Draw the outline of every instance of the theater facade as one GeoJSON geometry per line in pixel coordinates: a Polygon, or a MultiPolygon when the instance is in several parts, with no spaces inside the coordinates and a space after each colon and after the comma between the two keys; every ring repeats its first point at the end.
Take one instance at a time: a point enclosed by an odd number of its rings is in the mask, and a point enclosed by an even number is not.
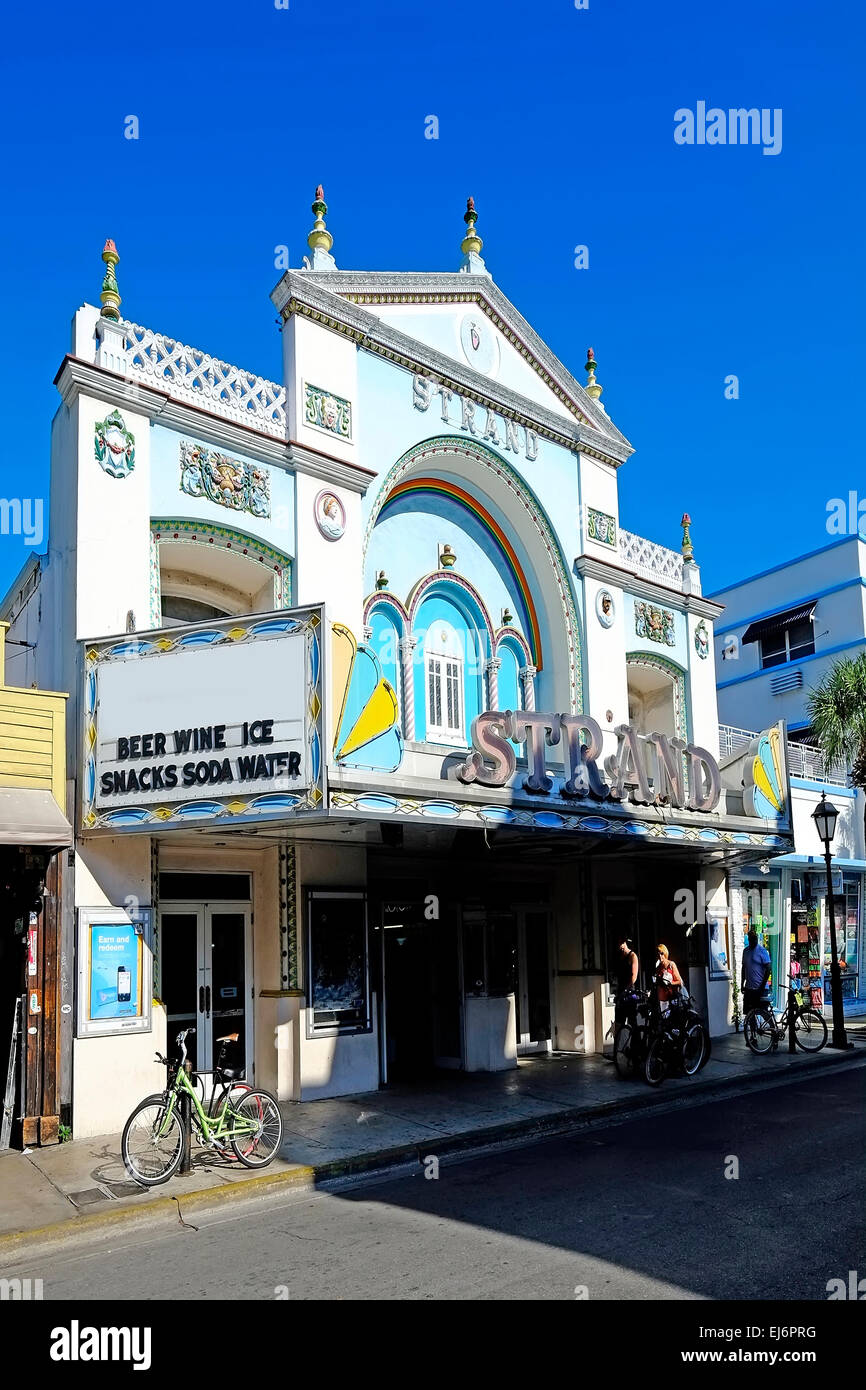
{"type": "MultiPolygon", "coordinates": [[[[579,382],[497,287],[486,268],[471,199],[454,272],[387,273],[338,269],[319,189],[305,266],[285,273],[272,293],[282,332],[282,382],[249,373],[122,317],[115,245],[106,243],[101,306],[82,306],[56,380],[61,402],[53,425],[50,546],[16,580],[0,614],[29,653],[29,681],[70,691],[68,781],[77,819],[74,864],[63,877],[74,919],[76,993],[71,1105],[76,1135],[116,1131],[135,1100],[161,1083],[152,1055],[192,1024],[197,1066],[211,1066],[220,1037],[238,1033],[235,1060],[285,1100],[359,1093],[440,1070],[504,1070],[534,1051],[602,1051],[611,1021],[616,942],[632,936],[647,975],[664,940],[719,1034],[731,1026],[729,874],[793,848],[785,726],[768,728],[735,758],[719,759],[713,631],[721,606],[702,597],[685,498],[671,518],[668,549],[623,527],[617,477],[634,450],[604,408],[592,349],[579,382]]],[[[710,545],[710,518],[694,529],[710,545]]]]}

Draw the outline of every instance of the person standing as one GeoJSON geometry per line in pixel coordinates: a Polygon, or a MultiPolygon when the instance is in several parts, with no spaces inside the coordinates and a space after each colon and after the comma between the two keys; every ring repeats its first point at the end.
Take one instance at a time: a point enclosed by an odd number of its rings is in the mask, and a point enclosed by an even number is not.
{"type": "Polygon", "coordinates": [[[656,963],[657,993],[660,1002],[666,1002],[679,996],[683,981],[677,966],[671,957],[665,944],[660,943],[657,948],[659,957],[656,963]]]}
{"type": "Polygon", "coordinates": [[[617,990],[615,1008],[614,1028],[618,1029],[625,1020],[627,1012],[627,1001],[624,996],[628,992],[636,989],[639,973],[639,959],[629,938],[623,938],[618,947],[619,955],[617,963],[617,990]]]}
{"type": "Polygon", "coordinates": [[[744,1016],[751,1010],[760,1005],[771,973],[771,963],[769,954],[764,946],[759,943],[758,933],[751,928],[748,934],[748,947],[743,951],[741,977],[741,985],[743,992],[743,1008],[744,1016]]]}

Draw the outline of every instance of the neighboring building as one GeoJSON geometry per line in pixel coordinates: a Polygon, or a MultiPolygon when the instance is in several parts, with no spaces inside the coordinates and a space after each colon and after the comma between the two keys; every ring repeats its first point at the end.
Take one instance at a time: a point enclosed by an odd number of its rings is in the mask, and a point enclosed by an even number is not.
{"type": "Polygon", "coordinates": [[[685,970],[717,1033],[730,1029],[730,954],[724,921],[705,927],[703,905],[725,904],[727,871],[793,849],[784,734],[774,729],[719,777],[713,625],[721,606],[702,597],[686,516],[678,552],[621,528],[616,477],[633,450],[602,407],[592,351],[581,386],[494,284],[485,268],[471,200],[458,273],[342,272],[335,267],[319,189],[306,269],[285,273],[272,295],[281,323],[285,384],[276,384],[120,318],[114,243],[106,244],[102,309],[81,307],[57,382],[62,399],[53,428],[50,549],[15,588],[3,611],[26,650],[27,675],[63,680],[71,692],[69,782],[75,787],[78,993],[73,1063],[75,1133],[116,1131],[136,1099],[161,1083],[153,1052],[193,1023],[197,1066],[210,1064],[216,1039],[237,1031],[247,1072],[288,1100],[353,1093],[441,1068],[491,1071],[533,1050],[601,1051],[610,1025],[617,942],[627,933],[637,941],[647,978],[660,938],[685,970]]]}
{"type": "MultiPolygon", "coordinates": [[[[20,689],[5,683],[6,623],[0,623],[0,912],[0,1081],[3,1112],[0,1124],[0,1149],[15,1141],[28,1145],[58,1143],[61,1118],[69,1119],[69,1075],[63,1061],[70,1056],[71,1020],[62,1010],[72,997],[71,980],[65,979],[62,964],[67,952],[71,963],[71,937],[61,911],[62,851],[73,846],[72,828],[64,813],[66,804],[65,695],[39,689],[20,689]]],[[[19,667],[25,649],[14,648],[19,667]]]]}
{"type": "Polygon", "coordinates": [[[858,1008],[866,998],[866,933],[863,926],[866,861],[863,794],[850,786],[846,767],[828,765],[810,735],[807,696],[839,658],[866,651],[866,542],[855,534],[718,591],[712,596],[726,607],[715,632],[722,756],[737,754],[753,736],[752,732],[780,719],[787,720],[796,852],[773,858],[768,875],[733,881],[733,916],[743,931],[751,920],[764,929],[774,964],[774,981],[781,997],[787,982],[785,937],[802,979],[808,971],[830,1009],[830,948],[823,849],[811,817],[823,789],[840,812],[833,848],[833,865],[838,872],[834,908],[845,1008],[858,1008]]]}

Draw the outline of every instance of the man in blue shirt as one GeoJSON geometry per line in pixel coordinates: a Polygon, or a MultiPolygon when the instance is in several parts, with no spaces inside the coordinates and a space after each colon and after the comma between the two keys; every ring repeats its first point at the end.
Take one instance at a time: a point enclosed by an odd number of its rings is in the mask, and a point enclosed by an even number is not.
{"type": "Polygon", "coordinates": [[[749,946],[743,951],[741,980],[744,1002],[744,1015],[759,1005],[764,994],[766,985],[771,973],[771,964],[770,957],[764,946],[759,944],[757,931],[750,930],[748,934],[749,946]]]}

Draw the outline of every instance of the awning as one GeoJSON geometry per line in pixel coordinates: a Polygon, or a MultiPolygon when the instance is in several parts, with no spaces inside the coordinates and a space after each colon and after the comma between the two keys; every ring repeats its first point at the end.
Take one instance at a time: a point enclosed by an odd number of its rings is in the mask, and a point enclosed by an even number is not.
{"type": "Polygon", "coordinates": [[[799,621],[808,620],[813,617],[817,600],[813,600],[754,622],[748,626],[741,640],[742,645],[757,641],[770,634],[782,630],[799,621]]]}
{"type": "Polygon", "coordinates": [[[59,808],[52,794],[45,790],[0,787],[0,846],[15,846],[56,850],[70,847],[74,844],[72,827],[59,808]]]}

